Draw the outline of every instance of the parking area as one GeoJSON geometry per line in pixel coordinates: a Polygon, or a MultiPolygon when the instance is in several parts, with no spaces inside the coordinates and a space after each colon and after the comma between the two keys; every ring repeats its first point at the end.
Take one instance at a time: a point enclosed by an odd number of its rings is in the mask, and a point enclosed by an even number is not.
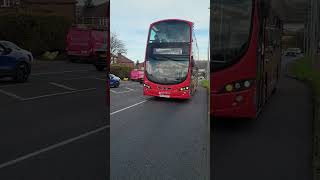
{"type": "Polygon", "coordinates": [[[108,154],[109,150],[108,141],[109,123],[107,118],[109,113],[106,104],[106,72],[99,72],[90,64],[71,63],[62,61],[53,62],[39,61],[33,65],[31,76],[28,82],[21,84],[14,83],[8,79],[0,79],[0,139],[1,143],[0,156],[0,179],[47,179],[48,176],[54,179],[105,179],[107,176],[105,169],[108,163],[108,154]],[[61,164],[69,165],[62,169],[61,164]]]}
{"type": "Polygon", "coordinates": [[[110,94],[111,100],[110,106],[111,128],[110,134],[111,138],[110,151],[111,149],[111,179],[123,180],[130,179],[183,179],[187,180],[192,179],[208,179],[209,163],[209,147],[208,112],[208,99],[207,92],[204,88],[200,87],[193,98],[189,100],[163,99],[143,96],[143,85],[138,82],[122,81],[119,88],[111,88],[110,94]]]}

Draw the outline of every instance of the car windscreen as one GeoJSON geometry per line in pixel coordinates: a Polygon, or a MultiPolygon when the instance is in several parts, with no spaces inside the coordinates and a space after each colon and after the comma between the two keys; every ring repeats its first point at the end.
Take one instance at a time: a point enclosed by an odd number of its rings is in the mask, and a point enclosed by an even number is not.
{"type": "Polygon", "coordinates": [[[14,44],[14,43],[6,41],[1,41],[1,45],[2,44],[6,47],[13,49],[20,50],[21,48],[14,44]]]}

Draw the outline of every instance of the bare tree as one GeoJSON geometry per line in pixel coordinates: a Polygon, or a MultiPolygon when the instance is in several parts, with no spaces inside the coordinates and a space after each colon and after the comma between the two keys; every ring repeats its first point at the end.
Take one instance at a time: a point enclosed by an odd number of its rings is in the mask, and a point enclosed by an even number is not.
{"type": "Polygon", "coordinates": [[[125,45],[122,40],[119,39],[117,34],[115,33],[111,33],[110,42],[110,46],[111,60],[113,61],[115,56],[119,53],[123,54],[127,54],[127,50],[125,46],[125,45]]]}

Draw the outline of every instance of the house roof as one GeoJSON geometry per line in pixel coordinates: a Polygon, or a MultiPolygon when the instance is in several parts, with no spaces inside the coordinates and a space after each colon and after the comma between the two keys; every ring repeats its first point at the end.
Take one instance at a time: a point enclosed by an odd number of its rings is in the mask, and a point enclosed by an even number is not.
{"type": "Polygon", "coordinates": [[[118,54],[117,61],[119,63],[133,63],[135,62],[126,57],[120,54],[118,54]]]}

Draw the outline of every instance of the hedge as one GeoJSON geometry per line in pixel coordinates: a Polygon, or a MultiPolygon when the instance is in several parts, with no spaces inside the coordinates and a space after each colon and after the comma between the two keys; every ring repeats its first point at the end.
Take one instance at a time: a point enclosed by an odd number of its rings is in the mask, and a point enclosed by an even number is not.
{"type": "Polygon", "coordinates": [[[111,65],[110,68],[110,73],[115,75],[122,79],[125,78],[130,78],[130,74],[132,70],[132,68],[127,66],[121,65],[111,65]]]}
{"type": "Polygon", "coordinates": [[[36,56],[40,55],[47,51],[61,51],[65,50],[66,42],[66,36],[71,25],[71,21],[63,17],[55,15],[34,14],[30,13],[16,13],[14,14],[7,14],[0,16],[0,39],[10,41],[16,44],[22,48],[30,51],[36,56]]]}

